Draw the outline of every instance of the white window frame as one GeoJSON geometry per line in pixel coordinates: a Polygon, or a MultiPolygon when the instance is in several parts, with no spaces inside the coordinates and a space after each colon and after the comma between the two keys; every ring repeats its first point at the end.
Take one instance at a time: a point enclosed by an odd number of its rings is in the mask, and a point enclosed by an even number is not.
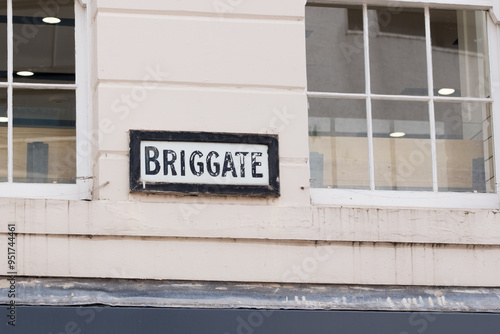
{"type": "Polygon", "coordinates": [[[7,46],[8,53],[7,64],[7,71],[8,75],[7,82],[0,83],[0,88],[8,89],[8,104],[7,108],[8,126],[8,182],[0,183],[0,197],[42,199],[91,200],[92,178],[92,172],[91,119],[89,89],[89,51],[88,42],[89,38],[88,26],[89,11],[87,1],[75,0],[75,49],[76,57],[75,64],[76,78],[74,84],[55,84],[21,83],[13,82],[13,47],[12,2],[8,1],[7,13],[8,17],[7,46]],[[75,184],[52,184],[30,183],[13,183],[13,88],[47,89],[76,90],[76,170],[77,176],[75,184]]]}
{"type": "Polygon", "coordinates": [[[500,3],[490,0],[468,1],[448,1],[438,0],[426,2],[419,2],[410,0],[396,1],[361,1],[311,0],[306,3],[311,5],[318,4],[363,5],[364,41],[365,94],[306,92],[308,97],[344,99],[365,99],[367,104],[367,113],[369,156],[370,190],[310,188],[311,202],[316,205],[325,205],[367,207],[388,207],[474,209],[500,209],[500,130],[500,86],[500,51],[499,34],[500,26],[495,25],[499,23],[494,14],[499,12],[500,3]],[[373,146],[373,137],[371,119],[371,101],[376,99],[406,101],[424,101],[429,103],[429,116],[434,119],[433,101],[462,102],[485,102],[492,103],[492,121],[494,148],[496,193],[476,193],[438,192],[435,135],[435,123],[431,123],[431,138],[433,161],[433,191],[405,191],[375,190],[373,146]],[[401,6],[425,9],[426,49],[428,84],[429,96],[408,96],[372,94],[370,76],[369,45],[367,7],[372,5],[401,6]],[[453,10],[463,9],[478,10],[488,10],[490,14],[487,20],[488,43],[489,49],[491,98],[472,98],[462,97],[458,98],[438,96],[433,95],[432,54],[430,35],[430,25],[429,10],[434,8],[441,8],[453,10]],[[495,128],[498,132],[495,137],[495,128]]]}

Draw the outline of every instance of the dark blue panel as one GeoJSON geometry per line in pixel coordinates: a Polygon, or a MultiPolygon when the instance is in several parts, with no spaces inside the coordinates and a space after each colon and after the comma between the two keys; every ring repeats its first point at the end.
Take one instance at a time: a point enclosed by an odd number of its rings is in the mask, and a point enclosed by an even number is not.
{"type": "MultiPolygon", "coordinates": [[[[190,309],[137,308],[85,307],[36,307],[16,307],[16,328],[3,323],[1,333],[37,333],[57,334],[66,333],[70,334],[85,333],[125,334],[129,333],[208,334],[327,334],[393,334],[444,334],[448,333],[459,334],[498,334],[500,330],[500,314],[442,313],[367,312],[339,311],[315,311],[281,310],[274,311],[258,310],[190,309]]],[[[2,306],[5,315],[7,313],[6,306],[2,306]]]]}

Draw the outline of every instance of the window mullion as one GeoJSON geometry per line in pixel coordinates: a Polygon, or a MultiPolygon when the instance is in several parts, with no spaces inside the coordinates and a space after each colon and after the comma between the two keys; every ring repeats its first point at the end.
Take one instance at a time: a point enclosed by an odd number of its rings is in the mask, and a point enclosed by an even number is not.
{"type": "Polygon", "coordinates": [[[434,102],[433,98],[434,96],[433,75],[432,52],[431,38],[430,15],[430,11],[428,5],[425,9],[425,23],[426,45],[426,58],[427,68],[428,90],[428,94],[430,98],[429,103],[429,113],[430,135],[431,146],[432,168],[432,177],[433,191],[438,192],[437,160],[436,139],[435,112],[434,111],[434,102]]]}
{"type": "Polygon", "coordinates": [[[368,155],[369,170],[370,190],[375,190],[375,181],[374,160],[373,135],[372,116],[371,93],[370,59],[369,56],[369,36],[368,13],[367,4],[363,4],[363,26],[364,48],[365,83],[366,105],[367,127],[368,155]]]}
{"type": "Polygon", "coordinates": [[[7,146],[8,160],[7,164],[8,178],[8,182],[11,183],[13,182],[13,89],[12,85],[13,81],[13,17],[12,0],[8,0],[7,3],[7,80],[8,84],[7,93],[7,115],[8,119],[7,146]]]}
{"type": "MultiPolygon", "coordinates": [[[[500,41],[498,28],[492,20],[488,18],[487,23],[488,48],[490,72],[490,77],[488,83],[490,85],[491,93],[491,98],[496,102],[492,104],[493,140],[498,142],[500,133],[500,117],[496,117],[498,116],[500,96],[500,91],[496,85],[500,82],[500,61],[497,54],[500,47],[499,41],[500,41]]],[[[500,145],[493,145],[494,171],[494,175],[496,182],[495,191],[499,196],[500,192],[500,184],[499,180],[500,170],[500,165],[498,157],[500,157],[500,145]]]]}
{"type": "Polygon", "coordinates": [[[79,199],[91,199],[92,175],[91,145],[88,134],[92,133],[91,120],[91,113],[89,109],[91,102],[89,91],[91,90],[89,80],[90,75],[89,70],[90,66],[89,57],[90,44],[86,43],[91,40],[89,27],[91,26],[91,11],[89,6],[75,6],[75,17],[76,23],[75,28],[76,68],[76,79],[75,83],[77,108],[76,115],[76,142],[77,152],[76,156],[77,178],[77,184],[79,187],[79,199]]]}

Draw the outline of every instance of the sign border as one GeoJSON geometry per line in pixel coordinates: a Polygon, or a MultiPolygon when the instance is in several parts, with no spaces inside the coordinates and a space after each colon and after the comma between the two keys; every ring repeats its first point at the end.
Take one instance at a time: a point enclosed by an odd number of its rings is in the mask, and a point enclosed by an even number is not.
{"type": "Polygon", "coordinates": [[[175,193],[192,194],[210,194],[233,195],[259,196],[263,195],[280,196],[279,163],[279,155],[278,136],[270,134],[253,134],[243,133],[239,134],[229,133],[201,132],[167,131],[143,130],[129,130],[130,145],[129,150],[129,162],[130,192],[137,192],[175,193]],[[267,145],[268,149],[269,181],[269,185],[236,185],[216,184],[170,183],[166,182],[150,183],[140,181],[140,145],[142,140],[153,141],[201,142],[228,143],[256,144],[267,145]]]}

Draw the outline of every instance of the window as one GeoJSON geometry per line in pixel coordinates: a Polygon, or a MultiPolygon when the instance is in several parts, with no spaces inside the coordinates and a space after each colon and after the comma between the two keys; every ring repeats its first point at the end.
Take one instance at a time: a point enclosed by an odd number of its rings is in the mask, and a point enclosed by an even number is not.
{"type": "Polygon", "coordinates": [[[88,124],[86,106],[85,54],[82,45],[85,36],[84,29],[84,10],[77,1],[66,0],[52,1],[22,0],[2,0],[0,4],[0,42],[2,46],[0,53],[0,196],[11,197],[82,199],[89,198],[88,176],[90,169],[88,165],[89,157],[83,154],[89,146],[84,135],[88,124]],[[78,42],[74,43],[77,35],[78,42]]]}
{"type": "Polygon", "coordinates": [[[306,26],[311,184],[313,201],[329,203],[371,205],[376,198],[383,198],[382,204],[393,204],[407,196],[410,201],[401,204],[411,206],[475,206],[469,201],[473,194],[478,206],[497,207],[496,186],[492,130],[493,100],[491,94],[487,12],[482,10],[466,10],[396,7],[317,5],[306,5],[306,26]],[[415,202],[416,197],[432,201],[415,202]],[[352,199],[361,193],[360,200],[352,199]],[[435,199],[446,199],[441,204],[435,199]]]}

